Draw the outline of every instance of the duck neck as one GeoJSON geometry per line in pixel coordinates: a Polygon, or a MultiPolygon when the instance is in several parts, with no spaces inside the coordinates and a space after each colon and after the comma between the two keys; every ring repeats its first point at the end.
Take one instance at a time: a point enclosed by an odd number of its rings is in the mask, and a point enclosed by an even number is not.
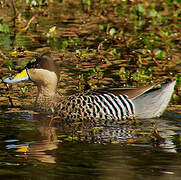
{"type": "Polygon", "coordinates": [[[56,90],[56,85],[55,87],[51,86],[37,86],[38,90],[38,93],[36,99],[36,104],[42,109],[49,110],[53,110],[55,105],[58,100],[57,95],[58,97],[58,94],[56,90]]]}

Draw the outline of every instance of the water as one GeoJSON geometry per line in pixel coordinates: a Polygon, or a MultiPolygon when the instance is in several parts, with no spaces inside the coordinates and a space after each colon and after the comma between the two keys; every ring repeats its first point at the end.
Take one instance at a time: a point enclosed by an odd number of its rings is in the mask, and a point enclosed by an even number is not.
{"type": "Polygon", "coordinates": [[[24,1],[15,1],[16,12],[9,1],[0,1],[0,58],[1,66],[0,73],[1,77],[16,72],[32,58],[31,52],[40,54],[48,48],[52,52],[51,56],[61,67],[59,91],[64,94],[72,94],[83,89],[87,82],[95,89],[103,87],[119,87],[123,85],[137,85],[138,82],[147,84],[151,81],[177,77],[177,83],[172,107],[167,110],[162,118],[145,120],[138,120],[136,124],[113,124],[105,126],[102,122],[68,122],[56,117],[52,121],[52,116],[28,110],[24,107],[33,103],[32,97],[36,94],[31,82],[12,85],[9,89],[0,82],[0,179],[11,179],[15,180],[26,179],[43,179],[89,180],[100,179],[117,180],[121,179],[128,180],[150,180],[154,179],[174,180],[181,179],[181,116],[179,95],[180,91],[180,67],[179,24],[180,4],[176,1],[166,1],[162,3],[151,0],[149,4],[144,1],[92,1],[90,8],[85,1],[54,1],[44,6],[29,5],[24,1]],[[55,34],[50,34],[49,29],[56,25],[55,34]],[[16,108],[9,107],[11,98],[16,108]],[[18,49],[24,49],[26,52],[20,51],[20,56],[16,55],[18,49]],[[155,59],[164,67],[161,67],[153,61],[155,59]],[[17,12],[17,21],[13,20],[17,12]],[[153,133],[155,129],[159,133],[153,133]],[[148,49],[152,54],[148,54],[148,49]],[[25,32],[23,28],[27,28],[25,32]]]}
{"type": "MultiPolygon", "coordinates": [[[[50,116],[42,114],[32,114],[25,111],[20,113],[16,112],[8,113],[4,112],[0,116],[0,170],[0,175],[1,179],[128,179],[180,179],[181,173],[181,163],[180,126],[181,122],[180,120],[181,114],[173,112],[166,112],[166,117],[155,119],[160,135],[166,139],[158,143],[150,141],[151,137],[135,136],[126,136],[121,139],[118,138],[116,144],[111,138],[115,137],[115,133],[122,129],[122,135],[130,132],[128,126],[124,125],[120,126],[111,126],[100,130],[100,132],[92,134],[88,123],[81,125],[74,123],[66,123],[55,118],[50,125],[50,116]],[[129,139],[135,139],[130,142],[129,139]]],[[[142,120],[139,126],[134,125],[137,133],[147,125],[150,125],[152,120],[142,120]]]]}

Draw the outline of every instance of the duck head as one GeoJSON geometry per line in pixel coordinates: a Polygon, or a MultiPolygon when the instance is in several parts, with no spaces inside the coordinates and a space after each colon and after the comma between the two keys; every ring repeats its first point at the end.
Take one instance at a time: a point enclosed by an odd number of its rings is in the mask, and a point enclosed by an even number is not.
{"type": "Polygon", "coordinates": [[[59,77],[59,71],[54,61],[49,58],[45,56],[41,57],[37,57],[36,56],[35,61],[31,62],[28,63],[23,70],[12,78],[9,78],[9,77],[3,80],[3,82],[8,83],[15,83],[26,80],[30,80],[34,82],[38,89],[38,92],[37,99],[41,99],[43,97],[52,97],[55,95],[56,91],[56,89],[59,77]]]}

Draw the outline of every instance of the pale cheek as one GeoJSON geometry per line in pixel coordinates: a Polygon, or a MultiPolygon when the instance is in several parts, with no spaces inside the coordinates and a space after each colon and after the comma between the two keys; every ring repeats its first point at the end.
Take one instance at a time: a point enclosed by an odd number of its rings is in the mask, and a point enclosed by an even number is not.
{"type": "Polygon", "coordinates": [[[50,72],[46,71],[32,71],[30,77],[33,82],[37,85],[41,85],[45,86],[52,85],[52,83],[56,83],[55,84],[57,83],[57,79],[55,73],[50,72]]]}
{"type": "Polygon", "coordinates": [[[43,83],[40,77],[43,77],[38,73],[35,72],[31,73],[30,77],[32,81],[36,84],[42,84],[43,83]]]}

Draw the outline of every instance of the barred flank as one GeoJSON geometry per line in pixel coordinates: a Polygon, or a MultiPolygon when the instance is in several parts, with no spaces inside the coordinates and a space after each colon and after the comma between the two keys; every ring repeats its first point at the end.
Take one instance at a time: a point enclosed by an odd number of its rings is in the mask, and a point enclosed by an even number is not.
{"type": "Polygon", "coordinates": [[[62,103],[61,109],[61,113],[63,113],[63,116],[69,118],[90,118],[110,119],[117,120],[122,120],[129,119],[133,117],[135,113],[134,110],[135,109],[133,104],[131,100],[128,99],[125,95],[121,95],[117,96],[111,93],[104,93],[102,94],[80,94],[77,96],[73,96],[66,101],[62,103]]]}
{"type": "Polygon", "coordinates": [[[131,100],[127,99],[127,97],[123,95],[116,96],[116,95],[109,93],[105,93],[107,94],[97,95],[92,95],[93,102],[96,107],[96,109],[100,109],[100,111],[98,112],[96,117],[99,118],[100,118],[99,114],[108,115],[112,118],[110,119],[118,119],[116,120],[128,119],[134,116],[134,106],[131,100]]]}

